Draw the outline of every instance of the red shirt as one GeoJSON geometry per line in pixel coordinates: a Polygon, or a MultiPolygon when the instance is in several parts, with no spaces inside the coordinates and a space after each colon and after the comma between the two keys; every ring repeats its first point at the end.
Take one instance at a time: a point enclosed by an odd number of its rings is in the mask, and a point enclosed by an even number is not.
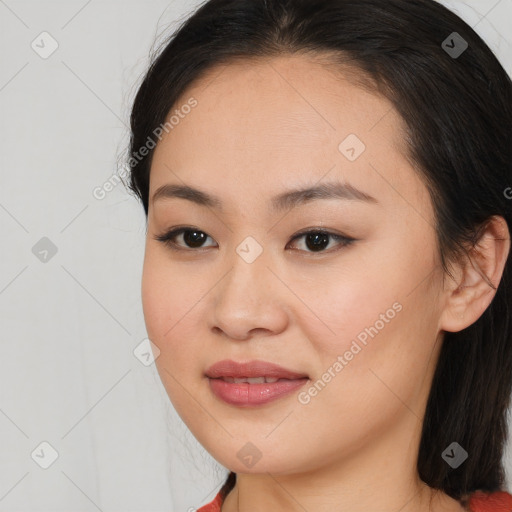
{"type": "MultiPolygon", "coordinates": [[[[471,495],[469,502],[470,512],[512,512],[512,495],[507,492],[497,492],[490,494],[486,494],[480,491],[477,491],[471,495]]],[[[198,509],[197,512],[220,512],[221,508],[222,500],[219,492],[215,497],[213,501],[198,509]]]]}

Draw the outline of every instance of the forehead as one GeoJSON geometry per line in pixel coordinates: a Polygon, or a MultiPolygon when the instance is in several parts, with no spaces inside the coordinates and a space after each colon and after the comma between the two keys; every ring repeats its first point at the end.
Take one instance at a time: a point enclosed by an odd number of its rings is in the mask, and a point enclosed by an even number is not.
{"type": "Polygon", "coordinates": [[[346,73],[309,57],[297,55],[234,61],[211,69],[183,93],[168,116],[181,113],[179,120],[156,147],[151,170],[150,197],[158,187],[169,182],[202,186],[217,195],[235,202],[242,192],[247,197],[269,195],[270,190],[278,192],[290,185],[312,185],[325,178],[347,181],[366,190],[371,195],[382,194],[383,178],[415,184],[416,178],[404,156],[403,122],[388,100],[354,83],[354,71],[346,73]],[[192,97],[197,103],[194,108],[180,110],[192,97]]]}

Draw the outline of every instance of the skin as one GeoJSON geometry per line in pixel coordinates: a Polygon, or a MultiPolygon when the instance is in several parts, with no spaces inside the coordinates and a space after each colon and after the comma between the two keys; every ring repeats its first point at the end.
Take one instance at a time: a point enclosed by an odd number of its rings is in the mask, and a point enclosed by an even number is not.
{"type": "Polygon", "coordinates": [[[151,168],[147,239],[142,282],[143,309],[149,338],[161,350],[156,366],[175,409],[196,438],[218,462],[237,473],[237,483],[223,505],[222,512],[303,511],[450,512],[464,510],[460,504],[443,493],[435,494],[417,476],[416,464],[422,421],[444,330],[458,331],[472,324],[485,310],[496,293],[482,278],[483,271],[497,287],[510,246],[508,229],[503,218],[494,216],[473,259],[452,267],[455,279],[443,278],[437,247],[432,205],[425,185],[404,156],[403,122],[387,100],[368,91],[311,57],[297,55],[232,63],[213,69],[185,92],[177,107],[193,96],[199,104],[157,144],[151,168]],[[374,324],[396,302],[403,308],[306,404],[298,402],[298,391],[263,406],[242,408],[226,404],[212,394],[204,371],[220,359],[271,361],[309,376],[308,390],[347,351],[358,334],[374,324]],[[270,197],[289,189],[337,180],[347,182],[375,198],[379,203],[322,198],[276,214],[269,209],[270,197]],[[223,200],[223,212],[180,198],[151,199],[158,187],[172,183],[196,187],[223,200]],[[177,252],[153,238],[176,226],[186,225],[208,234],[201,249],[191,248],[181,234],[174,239],[183,250],[177,252]],[[357,239],[346,247],[331,237],[323,250],[315,253],[306,243],[306,236],[291,242],[294,235],[305,228],[318,228],[357,239]],[[352,163],[337,148],[351,132],[364,142],[366,150],[352,163]],[[264,250],[252,263],[247,263],[235,250],[250,235],[264,250]],[[236,453],[250,441],[262,456],[251,468],[236,453]]]}

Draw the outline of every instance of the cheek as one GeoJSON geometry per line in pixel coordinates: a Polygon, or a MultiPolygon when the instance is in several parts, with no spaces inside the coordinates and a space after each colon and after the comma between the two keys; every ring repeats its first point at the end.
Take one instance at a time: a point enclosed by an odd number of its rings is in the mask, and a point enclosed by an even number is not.
{"type": "Polygon", "coordinates": [[[337,265],[327,269],[322,269],[315,273],[309,273],[307,277],[290,276],[294,281],[294,291],[302,302],[301,311],[296,317],[301,324],[302,330],[307,333],[311,340],[322,340],[315,348],[326,354],[341,354],[350,348],[352,341],[357,339],[363,344],[373,334],[389,331],[389,326],[397,322],[407,299],[406,294],[410,291],[411,273],[402,264],[400,272],[393,272],[397,264],[395,255],[391,253],[386,257],[385,251],[381,248],[378,259],[369,255],[372,248],[368,247],[367,258],[361,250],[356,258],[346,258],[347,265],[337,265]]]}
{"type": "Polygon", "coordinates": [[[141,290],[142,306],[148,334],[166,344],[166,340],[171,338],[180,319],[184,318],[187,312],[200,297],[201,293],[193,282],[193,278],[183,269],[179,269],[166,258],[164,251],[159,251],[157,247],[147,246],[145,254],[142,276],[141,290]]]}
{"type": "Polygon", "coordinates": [[[326,436],[331,434],[322,425],[329,417],[353,434],[359,428],[358,421],[364,417],[370,426],[390,422],[403,410],[403,404],[416,404],[423,391],[424,379],[428,373],[437,332],[434,289],[425,278],[431,268],[427,262],[416,261],[408,255],[399,265],[395,263],[396,272],[390,270],[390,261],[383,257],[385,272],[380,264],[366,265],[365,272],[357,272],[353,278],[334,276],[335,285],[325,288],[325,293],[311,309],[320,311],[322,320],[331,330],[316,328],[320,322],[316,319],[302,325],[319,356],[318,373],[314,376],[312,384],[298,400],[304,405],[302,419],[313,418],[318,428],[323,429],[326,436]]]}
{"type": "Polygon", "coordinates": [[[203,352],[206,339],[197,335],[200,329],[197,319],[205,316],[198,313],[202,305],[201,301],[211,285],[202,278],[195,279],[193,270],[186,270],[170,263],[168,258],[155,248],[147,248],[143,267],[141,293],[144,318],[148,335],[151,340],[160,350],[160,355],[156,360],[156,365],[170,393],[174,390],[175,384],[170,374],[181,382],[198,378],[197,354],[203,352]],[[164,368],[168,374],[163,373],[164,368]]]}
{"type": "MultiPolygon", "coordinates": [[[[318,359],[316,379],[321,379],[330,390],[322,391],[325,400],[332,401],[332,405],[340,404],[340,397],[358,396],[364,388],[376,397],[371,403],[378,403],[379,391],[390,394],[372,370],[394,389],[413,394],[416,378],[422,378],[425,374],[437,336],[435,278],[426,279],[434,267],[435,259],[430,247],[409,247],[397,243],[386,245],[380,244],[377,258],[375,254],[370,255],[370,249],[347,269],[339,267],[324,275],[317,274],[314,280],[316,293],[303,281],[298,288],[298,294],[307,306],[297,316],[301,330],[306,333],[318,359]],[[397,246],[404,250],[395,251],[397,246]]],[[[358,407],[357,403],[349,405],[358,407]]]]}
{"type": "Polygon", "coordinates": [[[171,295],[167,293],[168,289],[163,280],[161,274],[160,269],[154,264],[153,260],[146,250],[145,258],[143,268],[141,288],[141,295],[144,318],[149,338],[161,348],[159,341],[162,335],[164,320],[170,310],[171,305],[169,302],[171,295]]]}
{"type": "Polygon", "coordinates": [[[194,356],[197,352],[197,346],[193,343],[194,333],[187,331],[187,312],[191,309],[194,297],[188,298],[183,295],[193,295],[183,279],[176,278],[181,273],[170,270],[171,266],[149,250],[146,250],[142,278],[142,303],[145,323],[149,339],[159,348],[160,353],[154,362],[168,396],[179,415],[187,423],[194,420],[195,416],[200,415],[200,411],[196,410],[195,401],[191,399],[192,386],[197,384],[196,376],[198,369],[192,364],[195,360],[194,356]],[[184,389],[190,390],[185,394],[184,389]]]}

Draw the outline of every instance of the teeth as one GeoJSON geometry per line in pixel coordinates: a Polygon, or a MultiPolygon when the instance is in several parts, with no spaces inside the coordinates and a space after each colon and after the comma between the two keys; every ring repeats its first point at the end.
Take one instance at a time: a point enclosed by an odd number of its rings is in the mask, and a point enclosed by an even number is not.
{"type": "Polygon", "coordinates": [[[222,378],[225,382],[232,383],[246,383],[253,384],[270,383],[274,383],[281,379],[276,378],[266,377],[241,378],[224,377],[222,378]]]}
{"type": "Polygon", "coordinates": [[[265,378],[263,377],[256,377],[252,378],[234,378],[234,383],[245,383],[256,384],[265,383],[265,378]]]}

